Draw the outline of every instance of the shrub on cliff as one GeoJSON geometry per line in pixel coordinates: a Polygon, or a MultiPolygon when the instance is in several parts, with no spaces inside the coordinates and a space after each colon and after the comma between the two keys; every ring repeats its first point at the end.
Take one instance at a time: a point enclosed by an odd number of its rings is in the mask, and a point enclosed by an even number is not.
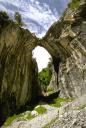
{"type": "Polygon", "coordinates": [[[0,11],[0,19],[6,20],[9,19],[9,18],[8,14],[4,11],[0,11]]]}
{"type": "Polygon", "coordinates": [[[77,8],[79,6],[80,0],[72,0],[72,2],[68,4],[69,8],[73,9],[73,10],[77,8]]]}
{"type": "Polygon", "coordinates": [[[2,11],[0,11],[0,32],[3,31],[4,27],[6,27],[8,23],[9,19],[9,17],[7,13],[8,12],[2,11]]]}
{"type": "Polygon", "coordinates": [[[14,17],[14,18],[16,22],[19,26],[23,26],[24,24],[23,25],[21,14],[19,12],[15,12],[14,17]]]}

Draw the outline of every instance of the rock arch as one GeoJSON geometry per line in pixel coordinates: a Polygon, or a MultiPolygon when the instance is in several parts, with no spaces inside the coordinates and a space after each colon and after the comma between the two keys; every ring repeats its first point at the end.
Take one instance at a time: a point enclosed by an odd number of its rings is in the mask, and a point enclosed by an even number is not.
{"type": "Polygon", "coordinates": [[[35,83],[37,83],[36,75],[36,63],[32,58],[32,50],[37,46],[41,46],[45,48],[51,55],[53,59],[55,69],[57,73],[58,77],[58,82],[59,86],[57,87],[61,90],[61,94],[62,96],[71,97],[77,97],[83,95],[81,94],[86,94],[86,19],[85,15],[82,15],[83,10],[83,8],[85,13],[86,11],[86,1],[84,4],[84,2],[76,9],[76,13],[72,9],[71,14],[73,14],[73,21],[72,19],[68,19],[69,14],[68,13],[69,11],[67,10],[67,14],[65,13],[64,17],[57,22],[52,25],[46,34],[42,39],[39,39],[28,31],[21,28],[12,21],[10,20],[5,20],[2,25],[0,18],[0,108],[1,106],[0,113],[1,117],[0,122],[3,122],[6,117],[14,111],[14,107],[15,105],[15,110],[19,108],[23,105],[28,101],[30,101],[33,95],[33,90],[36,90],[37,92],[34,91],[34,95],[38,94],[39,96],[40,90],[39,86],[35,85],[35,83]],[[4,111],[6,108],[6,112],[4,116],[4,111]],[[34,86],[33,85],[34,82],[34,86]]]}

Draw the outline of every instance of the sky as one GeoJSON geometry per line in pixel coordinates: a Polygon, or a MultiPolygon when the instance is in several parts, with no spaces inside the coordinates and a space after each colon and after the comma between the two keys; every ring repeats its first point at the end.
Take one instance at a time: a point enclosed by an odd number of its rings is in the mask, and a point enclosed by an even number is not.
{"type": "MultiPolygon", "coordinates": [[[[26,26],[25,27],[30,30],[30,31],[35,33],[37,37],[42,38],[46,33],[50,26],[56,21],[57,21],[62,14],[65,9],[66,8],[68,3],[71,0],[0,0],[0,10],[2,10],[7,11],[11,18],[13,18],[15,12],[17,11],[22,15],[22,19],[26,26]]],[[[48,52],[47,52],[44,48],[38,47],[34,50],[33,54],[36,59],[37,59],[39,71],[43,70],[41,69],[47,66],[50,56],[48,52]]]]}
{"type": "Polygon", "coordinates": [[[47,67],[48,61],[49,63],[49,58],[51,58],[50,54],[43,48],[39,46],[35,48],[33,53],[34,59],[35,57],[38,65],[39,73],[43,68],[47,67]]]}

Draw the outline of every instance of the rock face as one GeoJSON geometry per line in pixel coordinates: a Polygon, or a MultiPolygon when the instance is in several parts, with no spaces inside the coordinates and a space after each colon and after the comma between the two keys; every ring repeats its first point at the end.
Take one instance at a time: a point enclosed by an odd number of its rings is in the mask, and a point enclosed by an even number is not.
{"type": "Polygon", "coordinates": [[[69,5],[69,7],[65,12],[62,18],[57,22],[53,24],[49,30],[46,35],[43,39],[41,45],[47,49],[51,55],[53,60],[54,68],[57,74],[58,82],[58,89],[62,90],[61,91],[61,95],[63,96],[70,97],[77,97],[82,95],[86,93],[86,14],[85,16],[86,8],[86,1],[83,0],[79,1],[75,0],[77,1],[72,0],[74,1],[69,5]],[[77,3],[74,3],[75,2],[77,3]]]}
{"type": "Polygon", "coordinates": [[[57,78],[57,74],[54,69],[54,67],[53,65],[51,71],[52,69],[52,76],[49,84],[49,88],[53,89],[55,92],[57,90],[58,92],[58,87],[57,78]]]}
{"type": "Polygon", "coordinates": [[[86,1],[84,0],[73,0],[73,1],[69,6],[69,7],[65,12],[62,18],[57,22],[52,25],[49,30],[43,38],[44,39],[39,39],[37,38],[27,30],[25,30],[17,25],[15,23],[8,19],[4,19],[0,17],[0,113],[1,117],[0,122],[3,122],[4,118],[11,114],[11,113],[15,111],[25,104],[26,102],[31,100],[33,96],[34,97],[35,97],[40,94],[40,89],[37,83],[37,67],[36,63],[32,58],[32,50],[38,45],[43,47],[51,54],[53,61],[54,69],[56,73],[57,83],[58,90],[61,90],[61,94],[62,96],[71,97],[77,97],[82,95],[86,93],[86,13],[85,15],[86,9],[86,1]]]}
{"type": "Polygon", "coordinates": [[[66,59],[66,63],[62,63],[60,66],[59,75],[59,87],[61,88],[62,92],[63,95],[77,97],[75,96],[80,96],[86,93],[86,15],[84,15],[84,13],[86,10],[86,2],[84,3],[80,2],[81,6],[74,12],[74,10],[71,15],[73,15],[74,19],[74,21],[70,24],[63,30],[62,31],[60,38],[60,41],[61,43],[65,48],[70,55],[71,56],[66,59]]]}
{"type": "Polygon", "coordinates": [[[2,123],[5,118],[9,115],[13,113],[27,102],[31,100],[33,96],[37,96],[39,94],[40,90],[40,87],[39,89],[36,77],[37,79],[37,65],[34,59],[32,59],[32,51],[35,46],[36,46],[37,38],[32,35],[28,30],[25,30],[21,28],[10,20],[3,20],[1,17],[0,22],[1,23],[0,30],[0,116],[0,123],[2,123]]]}

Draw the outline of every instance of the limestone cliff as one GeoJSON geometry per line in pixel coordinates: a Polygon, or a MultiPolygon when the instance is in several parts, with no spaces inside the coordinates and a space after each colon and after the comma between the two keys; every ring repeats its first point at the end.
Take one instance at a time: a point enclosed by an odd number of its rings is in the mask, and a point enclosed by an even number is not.
{"type": "Polygon", "coordinates": [[[57,22],[52,25],[48,31],[43,39],[39,39],[37,38],[27,30],[24,29],[20,27],[12,21],[8,19],[4,19],[0,17],[0,113],[1,117],[0,122],[2,121],[2,123],[5,117],[6,117],[26,103],[26,102],[31,100],[32,98],[40,93],[40,89],[37,83],[37,68],[36,63],[32,58],[32,50],[38,45],[43,47],[51,54],[53,61],[54,69],[56,73],[57,82],[57,87],[61,90],[61,94],[62,96],[71,97],[77,97],[82,95],[86,93],[86,13],[85,15],[86,9],[86,1],[84,0],[73,0],[73,1],[65,12],[62,18],[57,22]]]}
{"type": "Polygon", "coordinates": [[[41,45],[47,49],[52,56],[54,67],[55,71],[57,72],[58,88],[59,89],[61,90],[61,94],[62,96],[71,97],[75,97],[83,95],[85,92],[86,94],[86,13],[85,15],[86,9],[86,1],[82,0],[73,0],[72,3],[69,4],[69,8],[65,11],[63,17],[57,22],[52,25],[48,31],[46,35],[43,39],[41,45]]]}
{"type": "Polygon", "coordinates": [[[13,113],[22,106],[28,101],[31,101],[32,97],[38,95],[39,91],[40,93],[40,88],[38,87],[37,78],[36,80],[37,74],[37,67],[36,63],[32,58],[32,51],[35,46],[36,46],[37,38],[27,30],[25,30],[22,28],[21,28],[11,20],[0,17],[0,116],[0,122],[4,122],[2,121],[8,116],[13,113]]]}

